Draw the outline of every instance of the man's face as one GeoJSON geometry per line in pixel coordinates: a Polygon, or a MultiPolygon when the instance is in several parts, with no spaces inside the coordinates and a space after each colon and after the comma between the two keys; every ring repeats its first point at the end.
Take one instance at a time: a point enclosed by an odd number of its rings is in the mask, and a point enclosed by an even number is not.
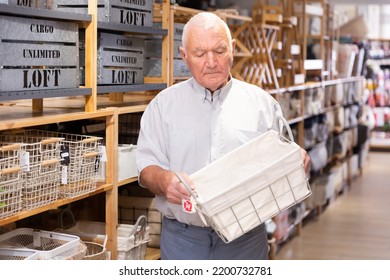
{"type": "Polygon", "coordinates": [[[182,56],[193,76],[199,84],[213,92],[226,83],[228,79],[233,60],[233,52],[235,43],[234,39],[231,46],[229,44],[225,29],[221,26],[216,26],[206,31],[197,27],[192,27],[188,34],[187,40],[186,53],[181,47],[181,52],[182,56]]]}

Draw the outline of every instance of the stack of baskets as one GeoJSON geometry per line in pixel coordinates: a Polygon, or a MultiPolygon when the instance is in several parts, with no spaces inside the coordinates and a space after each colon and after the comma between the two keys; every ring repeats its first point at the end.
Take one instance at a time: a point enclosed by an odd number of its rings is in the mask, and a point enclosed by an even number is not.
{"type": "Polygon", "coordinates": [[[54,132],[39,130],[28,130],[24,132],[24,134],[30,136],[38,137],[42,139],[54,137],[61,138],[61,157],[62,161],[60,193],[59,194],[61,198],[70,198],[79,196],[95,190],[96,186],[96,178],[97,170],[96,166],[99,156],[98,149],[102,138],[90,136],[67,133],[54,132]]]}
{"type": "Polygon", "coordinates": [[[23,179],[26,187],[23,200],[25,209],[32,209],[54,201],[58,198],[73,198],[90,192],[96,189],[96,180],[97,170],[96,165],[99,158],[99,146],[102,138],[90,136],[39,130],[26,130],[19,133],[0,135],[0,142],[7,143],[22,143],[23,179]],[[37,190],[45,192],[39,196],[46,199],[39,201],[34,195],[37,190]]]}
{"type": "Polygon", "coordinates": [[[19,144],[20,146],[19,158],[20,162],[21,173],[18,181],[23,185],[22,198],[22,208],[25,210],[30,210],[53,202],[58,199],[60,172],[60,144],[61,138],[44,138],[15,134],[0,134],[0,142],[4,144],[19,144]]]}

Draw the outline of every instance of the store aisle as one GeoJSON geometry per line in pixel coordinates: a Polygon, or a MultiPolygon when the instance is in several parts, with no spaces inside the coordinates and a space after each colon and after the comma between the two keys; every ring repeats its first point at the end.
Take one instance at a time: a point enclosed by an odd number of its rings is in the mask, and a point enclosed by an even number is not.
{"type": "Polygon", "coordinates": [[[274,259],[325,260],[349,259],[354,260],[390,260],[390,151],[388,152],[370,152],[363,170],[363,175],[355,178],[349,191],[330,204],[320,216],[311,219],[304,224],[302,232],[280,247],[274,259]]]}

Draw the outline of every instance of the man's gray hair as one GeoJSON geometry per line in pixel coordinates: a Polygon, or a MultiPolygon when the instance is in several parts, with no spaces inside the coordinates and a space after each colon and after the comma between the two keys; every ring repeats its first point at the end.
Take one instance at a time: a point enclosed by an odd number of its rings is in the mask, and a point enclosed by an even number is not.
{"type": "Polygon", "coordinates": [[[185,50],[186,48],[186,43],[188,35],[188,30],[193,26],[201,28],[206,31],[219,25],[224,27],[226,31],[227,39],[228,37],[229,46],[233,45],[232,44],[232,38],[230,30],[228,26],[225,21],[224,21],[219,17],[215,14],[210,12],[200,12],[192,17],[186,24],[184,27],[182,37],[182,45],[185,50]]]}

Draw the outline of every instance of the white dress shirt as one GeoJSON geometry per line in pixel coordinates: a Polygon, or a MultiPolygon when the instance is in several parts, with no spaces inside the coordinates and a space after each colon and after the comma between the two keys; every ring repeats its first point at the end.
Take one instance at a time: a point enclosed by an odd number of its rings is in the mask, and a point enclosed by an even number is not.
{"type": "MultiPolygon", "coordinates": [[[[279,123],[275,115],[281,114],[280,106],[272,96],[260,88],[233,78],[223,87],[212,94],[192,78],[186,81],[174,85],[160,92],[148,105],[141,119],[141,126],[137,146],[137,164],[139,173],[147,166],[154,165],[176,172],[184,172],[190,175],[225,154],[259,135],[271,129],[279,130],[279,123]]],[[[174,218],[183,223],[199,226],[205,226],[197,214],[190,214],[183,212],[180,205],[171,204],[162,196],[156,196],[156,207],[168,218],[174,218]]]]}

